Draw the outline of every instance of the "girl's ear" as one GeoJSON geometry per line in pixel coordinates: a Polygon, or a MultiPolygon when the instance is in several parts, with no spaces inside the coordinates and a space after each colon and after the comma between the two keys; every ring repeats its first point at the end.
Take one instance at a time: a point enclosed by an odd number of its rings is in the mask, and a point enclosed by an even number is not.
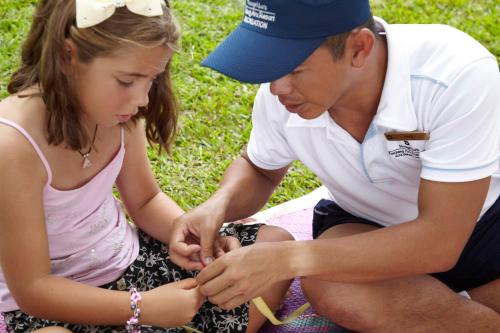
{"type": "Polygon", "coordinates": [[[66,38],[64,42],[63,51],[63,57],[62,57],[64,62],[62,68],[63,73],[67,75],[71,75],[74,71],[75,66],[78,62],[77,57],[77,49],[75,44],[71,39],[67,38],[66,38]]]}

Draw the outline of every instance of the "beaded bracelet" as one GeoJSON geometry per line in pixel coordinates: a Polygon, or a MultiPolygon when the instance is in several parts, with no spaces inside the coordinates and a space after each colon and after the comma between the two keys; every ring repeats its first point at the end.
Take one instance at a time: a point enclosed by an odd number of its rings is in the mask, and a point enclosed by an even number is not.
{"type": "Polygon", "coordinates": [[[140,333],[141,331],[141,327],[139,323],[140,311],[139,305],[138,304],[141,300],[142,299],[141,294],[137,291],[138,290],[134,287],[130,289],[130,307],[133,312],[133,314],[131,318],[126,322],[126,329],[128,333],[140,333]]]}

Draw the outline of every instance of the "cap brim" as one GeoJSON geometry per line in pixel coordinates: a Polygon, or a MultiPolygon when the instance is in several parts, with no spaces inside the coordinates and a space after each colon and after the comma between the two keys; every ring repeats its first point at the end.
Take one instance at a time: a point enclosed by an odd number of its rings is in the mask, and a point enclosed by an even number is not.
{"type": "Polygon", "coordinates": [[[312,39],[285,39],[268,36],[245,28],[240,25],[202,62],[202,66],[208,67],[237,80],[248,83],[262,83],[274,81],[286,75],[291,72],[302,63],[325,41],[327,37],[312,39]]]}

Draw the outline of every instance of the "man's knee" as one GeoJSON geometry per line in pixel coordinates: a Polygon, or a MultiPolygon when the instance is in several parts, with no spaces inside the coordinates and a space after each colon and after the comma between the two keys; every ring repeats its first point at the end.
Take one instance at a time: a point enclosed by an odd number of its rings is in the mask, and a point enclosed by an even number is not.
{"type": "Polygon", "coordinates": [[[500,314],[500,278],[487,284],[477,288],[471,290],[469,293],[473,300],[495,310],[496,312],[500,314]]]}
{"type": "Polygon", "coordinates": [[[315,311],[322,316],[326,317],[340,325],[347,328],[359,331],[375,331],[383,325],[383,318],[375,305],[368,294],[361,296],[364,293],[355,292],[351,293],[356,285],[352,285],[337,283],[331,283],[319,280],[308,278],[301,278],[301,285],[305,296],[312,305],[315,311]]]}

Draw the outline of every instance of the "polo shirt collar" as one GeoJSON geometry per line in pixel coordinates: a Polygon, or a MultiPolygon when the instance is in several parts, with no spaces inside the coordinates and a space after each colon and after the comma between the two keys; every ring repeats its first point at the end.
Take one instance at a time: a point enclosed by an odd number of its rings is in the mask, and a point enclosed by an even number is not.
{"type": "Polygon", "coordinates": [[[375,17],[376,21],[382,24],[386,32],[386,37],[388,48],[388,65],[382,93],[377,112],[374,118],[374,123],[379,126],[404,131],[413,131],[417,129],[418,124],[412,100],[411,91],[410,55],[408,50],[411,42],[404,33],[394,29],[382,19],[375,17]]]}

